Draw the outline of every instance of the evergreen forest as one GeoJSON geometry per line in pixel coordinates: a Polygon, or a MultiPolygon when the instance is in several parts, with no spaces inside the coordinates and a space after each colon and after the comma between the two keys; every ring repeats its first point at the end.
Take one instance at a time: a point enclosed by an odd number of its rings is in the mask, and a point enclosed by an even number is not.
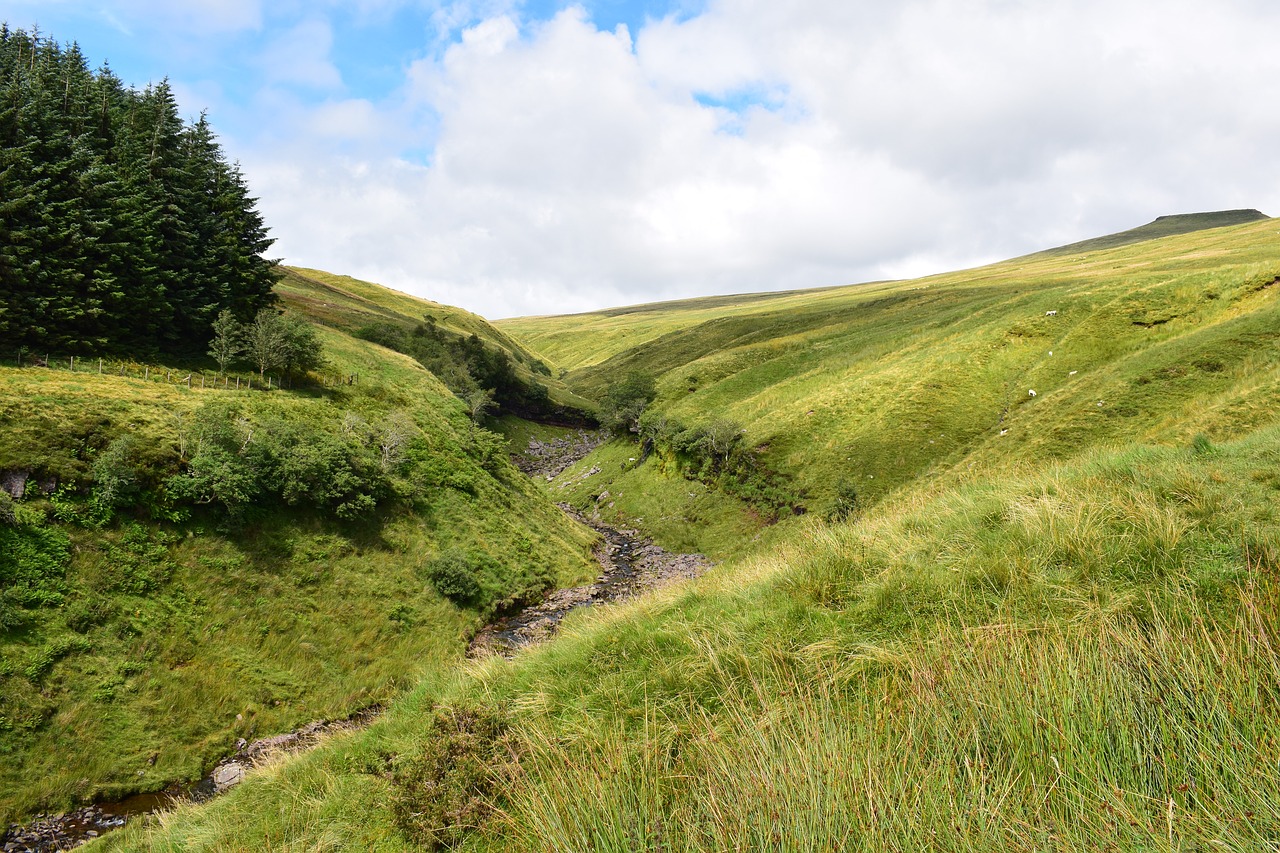
{"type": "Polygon", "coordinates": [[[226,308],[243,321],[273,302],[274,262],[263,256],[272,243],[238,165],[228,162],[205,116],[184,123],[167,80],[141,90],[128,87],[105,66],[94,72],[78,46],[0,25],[0,339],[7,350],[83,355],[108,353],[202,353],[217,315],[226,308]]]}

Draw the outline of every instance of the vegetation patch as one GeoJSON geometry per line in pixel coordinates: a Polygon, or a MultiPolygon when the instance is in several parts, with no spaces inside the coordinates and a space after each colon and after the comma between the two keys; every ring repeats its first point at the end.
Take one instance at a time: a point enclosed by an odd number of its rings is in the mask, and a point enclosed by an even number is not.
{"type": "Polygon", "coordinates": [[[439,708],[432,714],[427,728],[421,734],[421,748],[410,754],[398,756],[393,763],[391,807],[399,828],[411,839],[431,851],[455,846],[491,819],[500,806],[502,793],[519,774],[520,742],[509,727],[506,714],[491,706],[467,704],[439,708]]]}

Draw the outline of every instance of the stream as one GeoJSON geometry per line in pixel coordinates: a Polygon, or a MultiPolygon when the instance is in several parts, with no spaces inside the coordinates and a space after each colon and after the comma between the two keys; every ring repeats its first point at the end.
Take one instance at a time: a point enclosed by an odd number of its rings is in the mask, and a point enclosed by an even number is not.
{"type": "MultiPolygon", "coordinates": [[[[552,592],[540,602],[501,617],[483,627],[470,642],[466,655],[473,658],[496,654],[509,658],[522,648],[551,638],[565,616],[576,608],[620,601],[667,584],[696,577],[712,565],[703,555],[669,553],[632,529],[611,526],[584,516],[568,503],[556,504],[573,519],[594,529],[602,538],[593,552],[601,570],[593,583],[552,592]]],[[[26,824],[11,824],[0,838],[0,853],[45,853],[68,850],[121,826],[140,815],[150,815],[185,801],[204,802],[240,783],[250,769],[277,755],[311,749],[326,735],[367,727],[381,712],[381,706],[371,706],[343,720],[312,722],[294,731],[254,741],[238,741],[236,752],[220,760],[199,782],[178,784],[159,792],[138,794],[113,802],[102,802],[57,815],[38,814],[26,824]]],[[[533,439],[525,453],[512,458],[516,465],[529,476],[550,480],[604,442],[605,434],[580,431],[577,435],[544,443],[533,439]]]]}

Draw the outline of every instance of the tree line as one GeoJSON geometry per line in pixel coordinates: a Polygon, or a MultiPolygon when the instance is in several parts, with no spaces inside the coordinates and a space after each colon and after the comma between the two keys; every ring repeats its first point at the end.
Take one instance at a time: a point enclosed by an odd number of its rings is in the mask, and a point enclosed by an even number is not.
{"type": "Polygon", "coordinates": [[[0,25],[0,337],[15,348],[48,349],[69,353],[200,353],[211,339],[213,323],[223,309],[245,322],[274,301],[275,263],[262,254],[273,244],[238,165],[228,162],[204,116],[189,125],[179,117],[174,94],[166,81],[140,91],[126,86],[105,66],[93,72],[76,44],[63,46],[37,33],[0,25]]]}
{"type": "MultiPolygon", "coordinates": [[[[511,355],[496,347],[487,346],[477,334],[464,335],[449,330],[437,324],[434,318],[428,317],[424,321],[412,326],[383,321],[365,326],[353,332],[356,336],[412,357],[438,377],[448,388],[467,403],[476,419],[487,413],[508,414],[537,421],[570,425],[593,425],[593,419],[588,414],[553,402],[547,388],[532,376],[525,378],[521,376],[511,355]]],[[[550,375],[550,369],[540,360],[526,364],[531,374],[550,375]]]]}

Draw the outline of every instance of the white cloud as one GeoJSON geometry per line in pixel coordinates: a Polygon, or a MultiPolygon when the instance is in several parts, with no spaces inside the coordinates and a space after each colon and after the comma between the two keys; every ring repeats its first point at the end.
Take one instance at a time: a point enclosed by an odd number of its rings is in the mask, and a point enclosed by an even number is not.
{"type": "Polygon", "coordinates": [[[333,46],[333,32],[328,20],[314,18],[299,23],[271,41],[260,56],[260,63],[270,83],[298,85],[322,90],[339,88],[342,84],[341,74],[331,60],[330,53],[333,46]]]}
{"type": "MultiPolygon", "coordinates": [[[[370,278],[492,316],[555,312],[694,294],[822,285],[968,265],[1141,223],[1161,213],[1244,206],[1280,213],[1280,160],[1272,156],[1280,64],[1266,42],[1280,20],[1280,8],[1249,0],[1166,0],[1158,14],[1139,0],[828,2],[824,0],[719,0],[695,18],[652,22],[637,33],[600,31],[576,8],[541,23],[523,23],[501,2],[448,49],[407,66],[404,92],[386,103],[336,100],[302,113],[298,124],[330,139],[291,139],[286,152],[258,151],[245,164],[288,260],[370,278]],[[425,167],[386,155],[388,138],[404,148],[429,123],[433,151],[425,167]],[[751,90],[769,93],[767,105],[703,106],[696,94],[728,99],[751,90]]],[[[474,19],[480,5],[440,6],[441,28],[474,19]]]]}

